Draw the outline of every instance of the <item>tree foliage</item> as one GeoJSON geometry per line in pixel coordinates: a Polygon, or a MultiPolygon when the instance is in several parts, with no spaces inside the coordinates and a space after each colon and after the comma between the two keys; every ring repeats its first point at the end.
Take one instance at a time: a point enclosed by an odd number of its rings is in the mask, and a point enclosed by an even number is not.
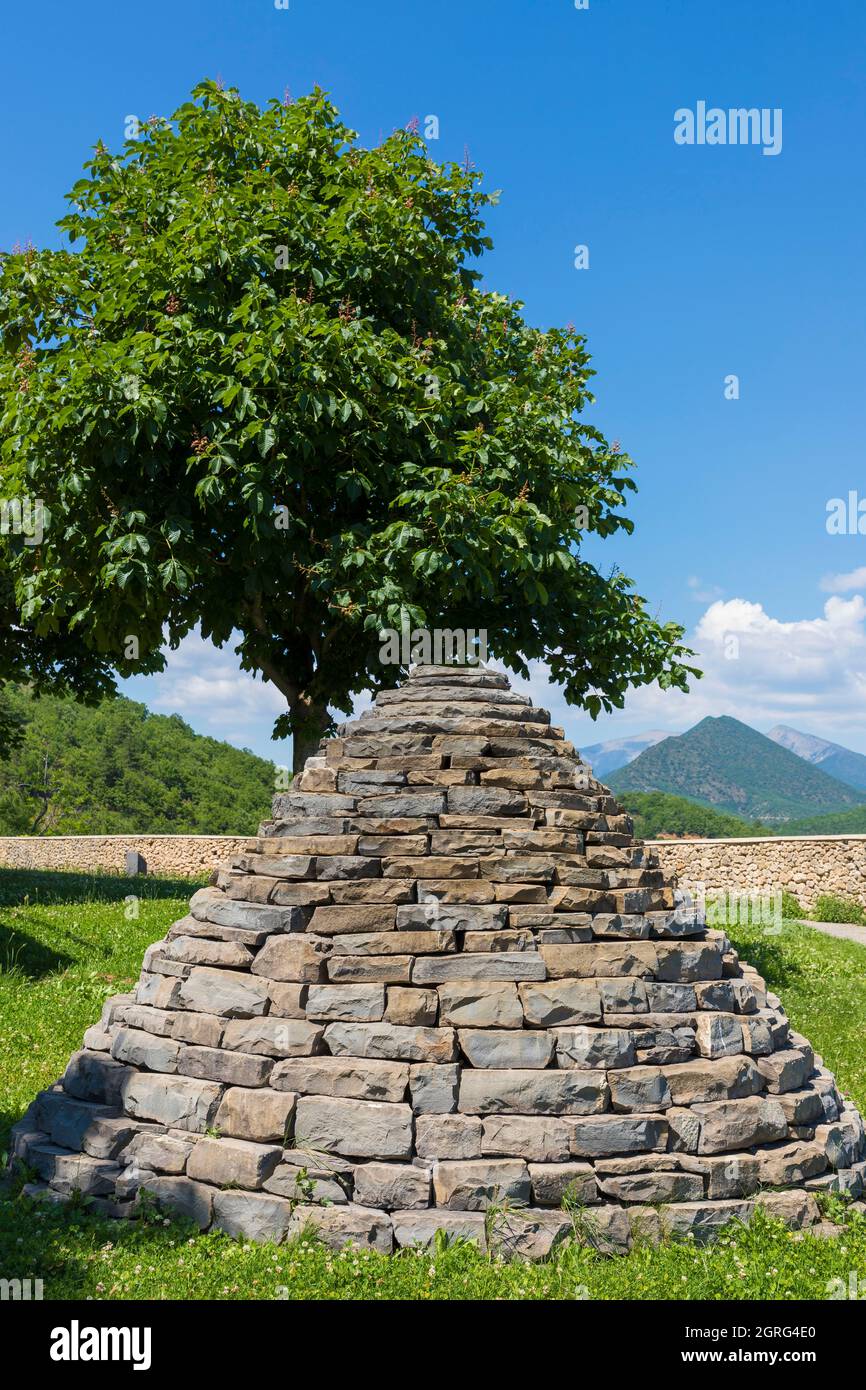
{"type": "MultiPolygon", "coordinates": [[[[14,588],[9,557],[21,543],[17,538],[0,535],[0,681],[27,681],[34,692],[72,692],[78,699],[94,701],[114,690],[112,672],[106,660],[86,651],[76,637],[60,627],[37,633],[33,624],[23,623],[14,588]]],[[[0,686],[0,763],[22,742],[23,722],[20,709],[0,686]]]]}
{"type": "Polygon", "coordinates": [[[379,662],[381,628],[484,628],[491,653],[525,675],[530,659],[544,659],[568,699],[595,714],[620,704],[628,687],[653,681],[685,688],[689,672],[680,626],[656,622],[621,571],[603,575],[582,553],[588,533],[604,538],[632,528],[623,510],[632,461],[585,419],[591,373],[585,339],[570,328],[541,331],[525,321],[521,303],[481,287],[475,261],[488,246],[481,215],[493,200],[474,171],[433,162],[417,134],[397,130],[376,149],[363,149],[323,93],[262,108],[204,81],[170,121],[154,119],[117,154],[100,144],[69,196],[72,208],[60,223],[72,247],[5,255],[0,266],[0,379],[3,487],[25,487],[45,501],[51,520],[40,548],[19,547],[12,568],[22,618],[43,636],[70,632],[94,658],[123,674],[160,668],[164,634],[172,645],[195,626],[220,645],[236,636],[242,666],[274,682],[288,700],[277,730],[303,746],[326,726],[328,704],[348,711],[352,691],[395,683],[402,672],[379,662]]]}
{"type": "Polygon", "coordinates": [[[661,835],[709,838],[746,838],[769,835],[774,833],[759,822],[752,822],[681,797],[661,792],[641,792],[629,791],[618,795],[618,800],[633,817],[636,837],[643,839],[653,839],[661,835]]]}
{"type": "Polygon", "coordinates": [[[0,766],[0,834],[124,834],[129,833],[254,834],[260,822],[268,816],[274,788],[275,766],[249,752],[196,734],[179,716],[151,715],[144,706],[119,696],[88,708],[70,696],[34,698],[28,689],[8,685],[2,697],[21,730],[19,743],[0,766]]]}

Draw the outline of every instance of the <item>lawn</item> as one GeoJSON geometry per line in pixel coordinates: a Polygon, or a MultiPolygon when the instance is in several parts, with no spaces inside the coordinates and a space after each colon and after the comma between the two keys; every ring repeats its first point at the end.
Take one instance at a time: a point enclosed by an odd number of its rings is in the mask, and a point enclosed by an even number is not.
{"type": "MultiPolygon", "coordinates": [[[[335,1255],[311,1240],[289,1247],[243,1245],[223,1235],[199,1235],[177,1222],[114,1223],[97,1218],[83,1206],[62,1208],[26,1202],[7,1193],[0,1197],[0,1272],[5,1277],[42,1278],[46,1298],[272,1299],[686,1299],[827,1299],[831,1280],[866,1275],[866,1221],[854,1215],[840,1238],[797,1237],[763,1216],[746,1229],[734,1228],[714,1246],[697,1248],[690,1243],[638,1248],[627,1257],[607,1258],[573,1244],[542,1265],[501,1264],[461,1244],[389,1258],[355,1250],[335,1255]]],[[[0,871],[0,1150],[6,1147],[9,1128],[39,1089],[56,1081],[87,1027],[98,1018],[103,998],[134,985],[144,949],[184,912],[193,884],[183,881],[0,871]]],[[[866,1009],[866,949],[791,923],[775,938],[749,927],[729,929],[743,955],[758,967],[783,1000],[795,1026],[806,1034],[856,1102],[866,1103],[866,1059],[861,1042],[866,1009]]]]}

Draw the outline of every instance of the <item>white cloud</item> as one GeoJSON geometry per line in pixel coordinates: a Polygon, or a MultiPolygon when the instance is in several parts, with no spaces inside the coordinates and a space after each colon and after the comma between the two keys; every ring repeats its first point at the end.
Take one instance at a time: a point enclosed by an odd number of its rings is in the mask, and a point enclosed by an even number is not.
{"type": "Polygon", "coordinates": [[[587,737],[588,721],[580,720],[577,733],[586,743],[660,726],[679,733],[706,716],[730,715],[763,731],[780,721],[866,751],[862,714],[866,692],[866,602],[860,594],[847,599],[835,596],[827,599],[820,617],[783,621],[769,615],[761,604],[738,598],[710,604],[687,641],[697,652],[693,664],[703,671],[703,679],[693,682],[690,693],[663,691],[655,684],[629,693],[623,714],[599,721],[593,738],[587,737]]]}
{"type": "Polygon", "coordinates": [[[837,594],[866,589],[866,567],[860,567],[852,571],[845,573],[830,574],[823,577],[820,586],[823,591],[837,594]]]}
{"type": "Polygon", "coordinates": [[[239,661],[231,643],[219,649],[196,632],[186,636],[175,651],[166,650],[166,668],[160,675],[136,677],[118,683],[123,694],[146,704],[155,714],[180,714],[197,732],[252,750],[262,756],[280,763],[290,762],[290,742],[273,742],[270,736],[274,721],[285,709],[285,700],[276,687],[240,670],[239,661]]]}
{"type": "MultiPolygon", "coordinates": [[[[775,618],[758,603],[739,598],[711,602],[686,641],[697,651],[693,663],[705,673],[687,693],[661,690],[656,684],[629,692],[624,710],[593,722],[585,713],[567,705],[560,689],[552,684],[545,663],[531,663],[528,682],[512,674],[512,684],[547,710],[577,747],[660,728],[680,733],[706,716],[730,715],[764,731],[780,721],[866,752],[863,711],[866,700],[866,599],[858,593],[846,599],[834,593],[825,602],[821,616],[787,621],[775,618]]],[[[178,713],[198,731],[248,748],[281,764],[290,763],[290,743],[272,743],[270,734],[274,719],[286,706],[276,688],[241,671],[231,646],[219,650],[191,634],[175,652],[168,652],[166,673],[122,682],[123,692],[161,713],[178,713]]],[[[370,696],[362,693],[356,701],[355,714],[369,706],[370,696]]]]}

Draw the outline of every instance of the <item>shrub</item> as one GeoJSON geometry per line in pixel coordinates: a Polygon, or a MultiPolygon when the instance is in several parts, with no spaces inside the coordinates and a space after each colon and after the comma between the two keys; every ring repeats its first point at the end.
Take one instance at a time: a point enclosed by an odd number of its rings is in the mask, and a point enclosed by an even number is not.
{"type": "Polygon", "coordinates": [[[798,899],[794,893],[788,890],[783,890],[782,895],[782,915],[783,919],[803,919],[806,915],[798,899]]]}
{"type": "Polygon", "coordinates": [[[835,894],[826,894],[819,896],[816,900],[813,912],[813,920],[835,923],[866,925],[866,914],[861,906],[853,900],[844,898],[835,894]]]}

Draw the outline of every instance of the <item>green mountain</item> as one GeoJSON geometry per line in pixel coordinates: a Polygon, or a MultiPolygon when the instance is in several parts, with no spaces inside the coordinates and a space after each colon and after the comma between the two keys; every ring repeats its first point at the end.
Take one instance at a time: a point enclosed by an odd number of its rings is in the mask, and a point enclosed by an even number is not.
{"type": "Polygon", "coordinates": [[[611,775],[610,786],[617,793],[629,791],[660,791],[687,798],[746,819],[780,823],[803,817],[846,811],[862,805],[863,795],[736,719],[724,716],[717,718],[707,717],[681,736],[666,738],[611,775]]]}
{"type": "Polygon", "coordinates": [[[88,708],[66,697],[33,698],[26,689],[6,685],[0,693],[4,716],[20,729],[0,764],[0,835],[111,834],[140,833],[251,834],[270,813],[275,771],[273,764],[249,752],[195,733],[179,716],[152,715],[143,705],[119,696],[88,708]]]}
{"type": "Polygon", "coordinates": [[[662,835],[697,836],[704,838],[749,838],[774,833],[759,823],[752,823],[685,798],[660,792],[629,792],[620,794],[621,803],[633,818],[637,838],[652,839],[662,835]]]}

